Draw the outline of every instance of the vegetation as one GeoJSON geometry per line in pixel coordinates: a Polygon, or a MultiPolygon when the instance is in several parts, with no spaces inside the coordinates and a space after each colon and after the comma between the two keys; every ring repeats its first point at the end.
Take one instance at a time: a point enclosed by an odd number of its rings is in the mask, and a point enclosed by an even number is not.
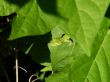
{"type": "Polygon", "coordinates": [[[110,13],[109,15],[110,8],[109,3],[110,5],[110,0],[54,0],[0,0],[0,82],[16,82],[31,82],[110,82],[110,43],[109,45],[110,39],[110,32],[109,28],[110,24],[110,13]]]}

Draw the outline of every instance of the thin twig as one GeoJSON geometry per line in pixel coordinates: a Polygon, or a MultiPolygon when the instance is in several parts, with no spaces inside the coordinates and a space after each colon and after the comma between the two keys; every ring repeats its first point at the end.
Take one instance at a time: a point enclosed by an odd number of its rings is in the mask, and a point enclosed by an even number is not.
{"type": "Polygon", "coordinates": [[[14,47],[15,54],[15,58],[16,60],[15,59],[16,69],[16,82],[18,82],[18,59],[17,55],[17,51],[14,47]]]}
{"type": "Polygon", "coordinates": [[[30,82],[34,82],[40,79],[38,78],[33,80],[30,82]]]}
{"type": "Polygon", "coordinates": [[[18,68],[19,68],[25,72],[27,73],[27,70],[22,67],[18,66],[18,68]]]}
{"type": "MultiPolygon", "coordinates": [[[[17,67],[27,73],[27,70],[24,68],[19,66],[17,67]]],[[[14,66],[14,69],[16,69],[16,66],[14,66]]]]}
{"type": "Polygon", "coordinates": [[[29,82],[34,82],[39,79],[40,79],[38,75],[34,74],[30,76],[29,81],[29,82]],[[32,81],[31,80],[35,75],[37,78],[38,79],[35,79],[32,81]]]}

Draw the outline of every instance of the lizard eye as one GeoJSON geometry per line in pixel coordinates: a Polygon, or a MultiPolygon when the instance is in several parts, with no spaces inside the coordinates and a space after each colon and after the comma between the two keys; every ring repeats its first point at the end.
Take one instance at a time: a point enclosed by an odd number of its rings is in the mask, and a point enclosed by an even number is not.
{"type": "Polygon", "coordinates": [[[61,39],[62,37],[66,34],[62,34],[61,39]]]}

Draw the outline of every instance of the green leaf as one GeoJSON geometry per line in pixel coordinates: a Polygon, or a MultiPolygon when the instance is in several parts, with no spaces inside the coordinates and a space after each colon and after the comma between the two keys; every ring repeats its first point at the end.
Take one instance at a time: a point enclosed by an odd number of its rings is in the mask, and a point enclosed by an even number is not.
{"type": "Polygon", "coordinates": [[[48,25],[45,24],[45,20],[44,22],[41,17],[39,15],[38,5],[36,0],[31,0],[27,3],[25,4],[27,5],[25,5],[21,8],[17,14],[17,15],[14,19],[12,25],[12,31],[9,39],[12,40],[10,39],[14,39],[25,36],[37,35],[47,33],[45,32],[49,32],[50,28],[46,26],[48,25]]]}
{"type": "Polygon", "coordinates": [[[110,81],[109,77],[110,73],[110,56],[108,52],[110,51],[108,51],[110,48],[110,46],[108,42],[110,41],[110,29],[107,33],[107,34],[103,42],[100,47],[100,49],[99,49],[97,54],[93,62],[92,63],[91,67],[85,80],[86,82],[90,81],[95,82],[109,82],[110,81]]]}
{"type": "Polygon", "coordinates": [[[8,15],[15,12],[19,7],[16,5],[8,2],[8,0],[0,0],[0,16],[3,16],[8,15]]]}
{"type": "MultiPolygon", "coordinates": [[[[110,36],[109,37],[110,34],[108,30],[109,24],[109,20],[105,18],[104,17],[106,11],[109,4],[109,0],[102,0],[101,2],[98,0],[92,0],[94,1],[88,0],[83,1],[81,0],[77,0],[75,1],[71,0],[67,1],[68,0],[63,0],[63,1],[59,0],[59,2],[61,1],[62,3],[62,4],[60,3],[60,9],[64,8],[66,10],[62,11],[64,10],[60,11],[65,15],[65,17],[69,18],[69,20],[67,23],[58,27],[61,28],[63,30],[64,34],[66,34],[73,39],[73,43],[70,44],[70,40],[69,42],[61,42],[54,40],[55,38],[49,43],[49,47],[51,54],[51,58],[53,73],[50,77],[46,79],[46,82],[55,82],[59,81],[66,82],[108,82],[110,81],[108,77],[110,76],[109,61],[110,60],[109,53],[107,53],[110,48],[110,46],[106,44],[108,44],[110,36]],[[66,14],[67,11],[71,11],[70,13],[74,13],[70,18],[66,14]],[[73,1],[73,3],[68,4],[68,6],[70,9],[67,10],[67,5],[66,7],[64,3],[71,2],[73,1]],[[52,45],[56,43],[61,43],[57,45],[52,45]],[[51,42],[55,41],[54,42],[54,43],[51,42]],[[103,50],[106,49],[108,50],[103,50]],[[74,44],[75,42],[75,46],[74,44]],[[66,77],[65,75],[66,73],[66,77]]],[[[58,34],[57,31],[60,31],[58,30],[51,35],[54,36],[58,34]]]]}
{"type": "MultiPolygon", "coordinates": [[[[91,52],[91,56],[87,55],[82,49],[78,49],[78,46],[80,45],[76,45],[77,48],[74,50],[75,52],[73,53],[76,54],[73,58],[75,58],[75,60],[73,62],[70,73],[72,72],[73,73],[69,75],[71,75],[71,80],[74,75],[74,78],[75,76],[74,81],[79,81],[81,78],[82,82],[84,81],[85,82],[89,82],[85,80],[87,79],[91,81],[94,79],[88,79],[89,73],[91,76],[92,77],[91,73],[92,75],[93,72],[90,71],[93,69],[91,68],[96,69],[96,67],[93,66],[95,65],[93,65],[96,60],[96,58],[98,55],[102,55],[97,53],[101,52],[100,51],[100,49],[101,49],[107,35],[106,34],[108,30],[108,27],[107,20],[105,21],[103,21],[102,25],[94,40],[94,42],[92,46],[91,52]],[[78,53],[76,51],[77,50],[76,49],[81,51],[78,53]],[[77,55],[78,54],[78,59],[77,57],[76,59],[77,55]],[[80,58],[80,62],[79,60],[80,58]],[[78,74],[80,75],[77,75],[78,74]]],[[[95,79],[94,82],[97,82],[97,79],[100,78],[100,75],[97,75],[97,77],[99,78],[93,78],[95,79]]],[[[94,73],[99,74],[98,73],[99,70],[97,72],[95,71],[94,73]]],[[[98,68],[98,69],[102,69],[100,68],[98,68]]],[[[107,73],[102,73],[105,74],[107,73]]],[[[105,63],[104,61],[103,63],[105,63]]],[[[100,80],[99,82],[101,82],[100,80]]]]}
{"type": "Polygon", "coordinates": [[[12,29],[11,34],[9,38],[9,40],[11,40],[22,37],[26,36],[41,35],[42,35],[50,31],[51,29],[52,28],[53,28],[59,25],[59,23],[60,17],[58,17],[55,15],[56,16],[49,14],[45,13],[40,7],[38,4],[37,0],[32,0],[28,1],[23,7],[21,7],[17,13],[17,15],[14,19],[12,23],[12,29]]]}
{"type": "Polygon", "coordinates": [[[49,65],[45,67],[42,69],[41,68],[41,72],[53,71],[52,70],[51,64],[49,64],[49,65]]]}
{"type": "Polygon", "coordinates": [[[57,82],[64,80],[63,82],[102,82],[101,79],[105,82],[109,82],[109,74],[110,76],[109,69],[109,52],[110,46],[108,45],[110,40],[110,31],[106,31],[108,30],[108,26],[107,21],[109,21],[105,19],[102,24],[103,24],[101,29],[99,31],[97,37],[96,35],[96,40],[94,42],[93,47],[91,51],[91,56],[86,55],[82,48],[81,48],[79,44],[75,44],[75,46],[72,42],[71,46],[69,42],[65,42],[58,45],[52,45],[55,43],[50,42],[49,44],[49,48],[51,52],[51,58],[53,73],[50,77],[45,80],[48,82],[54,82],[59,81],[57,82]],[[60,74],[61,72],[62,76],[60,74]],[[101,71],[101,75],[100,73],[101,71]],[[66,77],[65,75],[66,73],[66,77]],[[105,50],[106,49],[108,50],[105,50]]]}
{"type": "Polygon", "coordinates": [[[0,0],[0,16],[6,16],[16,12],[16,14],[19,10],[21,8],[31,0],[15,0],[17,1],[13,0],[0,0]]]}
{"type": "Polygon", "coordinates": [[[46,82],[69,82],[69,78],[67,73],[61,72],[59,73],[57,75],[57,73],[53,75],[47,79],[46,78],[46,82]]]}

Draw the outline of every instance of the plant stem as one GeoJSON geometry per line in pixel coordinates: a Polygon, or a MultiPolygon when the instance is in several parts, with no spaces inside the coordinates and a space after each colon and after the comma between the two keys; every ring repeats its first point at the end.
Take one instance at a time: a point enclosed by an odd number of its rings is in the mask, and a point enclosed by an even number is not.
{"type": "Polygon", "coordinates": [[[18,82],[18,60],[16,48],[15,50],[14,48],[15,52],[15,57],[16,61],[15,59],[16,67],[16,82],[18,82]]]}

